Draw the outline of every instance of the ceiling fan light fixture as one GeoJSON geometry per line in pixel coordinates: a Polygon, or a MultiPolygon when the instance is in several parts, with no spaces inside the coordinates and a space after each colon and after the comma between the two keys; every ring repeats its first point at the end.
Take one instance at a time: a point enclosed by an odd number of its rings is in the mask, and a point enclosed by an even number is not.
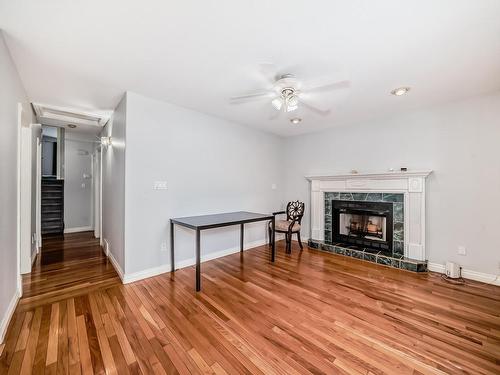
{"type": "Polygon", "coordinates": [[[271,103],[277,110],[280,110],[282,108],[283,102],[282,98],[278,97],[274,99],[273,99],[271,103]]]}
{"type": "Polygon", "coordinates": [[[300,118],[296,117],[291,119],[290,118],[290,122],[295,125],[297,125],[303,120],[300,118]]]}

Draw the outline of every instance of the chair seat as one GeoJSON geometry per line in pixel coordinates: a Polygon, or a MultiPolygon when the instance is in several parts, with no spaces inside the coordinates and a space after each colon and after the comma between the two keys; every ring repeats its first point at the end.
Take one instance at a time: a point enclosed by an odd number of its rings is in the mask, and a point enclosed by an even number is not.
{"type": "MultiPolygon", "coordinates": [[[[276,220],[275,223],[275,227],[276,231],[282,231],[287,232],[290,225],[291,221],[283,220],[276,220]]],[[[295,222],[292,228],[292,232],[296,232],[300,231],[301,225],[295,222]]],[[[270,221],[269,225],[271,226],[272,223],[270,221]]]]}

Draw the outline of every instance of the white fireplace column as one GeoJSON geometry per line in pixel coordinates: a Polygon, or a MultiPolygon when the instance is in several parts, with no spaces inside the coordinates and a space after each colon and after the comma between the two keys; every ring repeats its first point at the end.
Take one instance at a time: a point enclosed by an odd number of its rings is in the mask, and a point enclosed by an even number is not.
{"type": "Polygon", "coordinates": [[[404,253],[406,257],[418,260],[426,260],[425,243],[425,194],[426,178],[433,171],[409,171],[403,172],[372,173],[341,175],[306,176],[306,179],[310,181],[311,195],[311,231],[310,235],[312,240],[324,241],[325,217],[324,206],[325,208],[324,196],[325,192],[375,193],[395,193],[404,194],[404,253]]]}

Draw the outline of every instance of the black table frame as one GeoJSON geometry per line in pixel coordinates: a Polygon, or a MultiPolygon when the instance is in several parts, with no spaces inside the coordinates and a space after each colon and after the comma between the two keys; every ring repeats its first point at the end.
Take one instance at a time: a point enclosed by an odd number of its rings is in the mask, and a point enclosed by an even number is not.
{"type": "MultiPolygon", "coordinates": [[[[236,225],[240,225],[240,252],[243,252],[244,240],[244,224],[261,221],[271,221],[272,234],[271,243],[271,262],[275,262],[275,215],[266,215],[256,218],[219,222],[215,224],[197,225],[191,225],[182,221],[183,218],[174,218],[170,219],[170,237],[171,259],[171,272],[175,272],[174,247],[174,224],[192,229],[196,231],[196,290],[197,292],[201,290],[201,265],[200,267],[201,259],[201,254],[200,250],[201,244],[200,235],[202,230],[203,230],[236,225]]],[[[216,215],[208,215],[211,216],[218,216],[216,215]]]]}

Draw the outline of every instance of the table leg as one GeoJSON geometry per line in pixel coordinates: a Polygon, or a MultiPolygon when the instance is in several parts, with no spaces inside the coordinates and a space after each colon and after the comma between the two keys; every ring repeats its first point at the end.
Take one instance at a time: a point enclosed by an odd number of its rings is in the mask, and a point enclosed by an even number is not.
{"type": "Polygon", "coordinates": [[[274,262],[275,260],[275,218],[273,215],[272,222],[272,242],[271,257],[271,261],[274,262]]]}
{"type": "Polygon", "coordinates": [[[174,272],[175,270],[174,251],[174,224],[171,220],[170,223],[170,240],[171,258],[171,272],[174,272]]]}
{"type": "Polygon", "coordinates": [[[243,252],[244,248],[244,223],[240,224],[240,252],[243,252]]]}
{"type": "Polygon", "coordinates": [[[201,289],[201,285],[200,264],[200,230],[196,230],[196,290],[198,293],[201,289]]]}

